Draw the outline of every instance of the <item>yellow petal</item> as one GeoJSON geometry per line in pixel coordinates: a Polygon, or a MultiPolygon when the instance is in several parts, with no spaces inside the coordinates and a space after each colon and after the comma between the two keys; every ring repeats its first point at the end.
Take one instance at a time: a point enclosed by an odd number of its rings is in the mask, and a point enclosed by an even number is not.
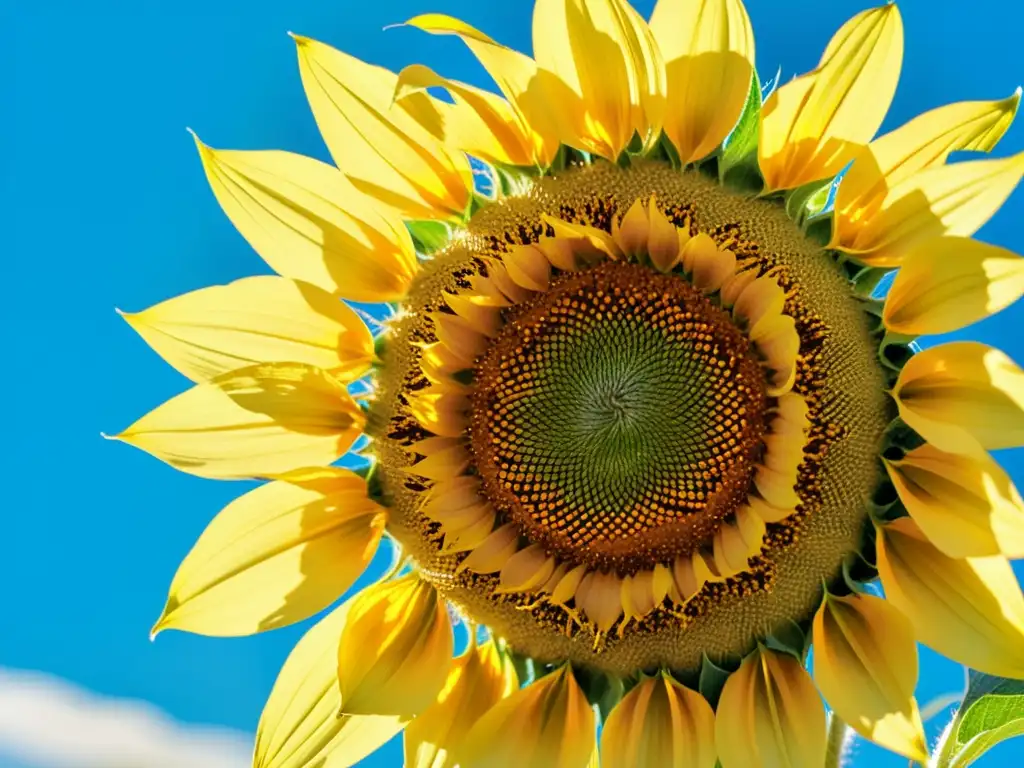
{"type": "Polygon", "coordinates": [[[764,105],[759,150],[759,162],[768,190],[792,188],[837,174],[877,132],[890,105],[900,73],[903,51],[903,28],[901,16],[894,3],[859,13],[840,28],[829,44],[816,70],[778,88],[764,105]]]}
{"type": "Polygon", "coordinates": [[[887,599],[911,621],[918,640],[958,662],[988,674],[1019,679],[1024,677],[1024,598],[1010,563],[1002,556],[959,559],[949,558],[931,544],[911,518],[902,518],[878,528],[878,568],[887,599]]]}
{"type": "Polygon", "coordinates": [[[461,768],[523,768],[527,766],[557,766],[561,768],[586,768],[596,748],[594,715],[569,666],[566,665],[501,700],[476,721],[456,756],[461,768]]]}
{"type": "Polygon", "coordinates": [[[900,461],[885,462],[888,473],[904,506],[931,542],[948,556],[956,558],[1001,555],[1012,558],[1024,557],[1024,503],[1007,473],[989,456],[966,456],[944,452],[928,443],[906,454],[900,461]]]}
{"type": "Polygon", "coordinates": [[[488,710],[519,687],[517,675],[508,658],[500,654],[493,641],[477,646],[474,642],[465,653],[455,659],[444,687],[433,704],[413,721],[404,732],[405,768],[456,768],[454,757],[474,723],[488,710]]]}
{"type": "Polygon", "coordinates": [[[205,477],[224,479],[252,477],[269,477],[301,467],[332,463],[345,453],[361,432],[365,420],[361,410],[342,385],[318,368],[292,363],[259,364],[232,371],[200,384],[162,404],[116,436],[183,471],[205,477]]]}
{"type": "Polygon", "coordinates": [[[859,261],[874,266],[899,266],[904,256],[915,246],[941,235],[970,236],[992,217],[1015,188],[1024,174],[1024,152],[1008,158],[969,161],[925,169],[891,187],[871,216],[862,221],[836,217],[831,246],[851,254],[859,261]]]}
{"type": "Polygon", "coordinates": [[[194,382],[204,381],[229,371],[255,363],[290,361],[317,366],[342,381],[354,380],[367,371],[374,354],[373,337],[357,314],[344,303],[312,284],[271,276],[243,278],[228,285],[210,287],[169,299],[140,312],[123,315],[127,322],[169,363],[194,382]]]}
{"type": "Polygon", "coordinates": [[[494,573],[500,571],[516,552],[518,548],[518,528],[512,524],[507,524],[491,532],[484,541],[472,551],[468,557],[458,566],[457,573],[467,569],[479,573],[494,573]]]}
{"type": "Polygon", "coordinates": [[[350,300],[372,302],[402,299],[416,271],[415,251],[408,232],[398,216],[379,210],[336,169],[308,157],[280,151],[249,152],[211,149],[195,138],[206,175],[217,200],[236,228],[270,267],[283,276],[311,283],[350,300]]]}
{"type": "Polygon", "coordinates": [[[513,555],[502,567],[500,574],[500,588],[495,592],[532,592],[543,586],[554,572],[556,564],[553,558],[549,557],[541,546],[537,544],[531,544],[513,555]]]}
{"type": "Polygon", "coordinates": [[[716,745],[722,768],[749,768],[753,766],[776,766],[780,768],[812,768],[822,766],[825,758],[826,732],[825,710],[820,697],[809,675],[797,659],[787,654],[759,646],[726,681],[716,711],[716,745]]]}
{"type": "Polygon", "coordinates": [[[337,645],[353,601],[349,600],[336,609],[307,632],[292,651],[281,670],[258,723],[253,768],[305,768],[316,765],[344,768],[354,765],[388,741],[403,728],[405,722],[401,718],[388,716],[338,716],[341,698],[337,680],[337,645]]]}
{"type": "Polygon", "coordinates": [[[669,272],[679,263],[683,243],[688,240],[688,235],[676,227],[661,210],[652,196],[649,202],[648,209],[650,223],[647,235],[647,251],[653,265],[662,272],[669,272]]]}
{"type": "Polygon", "coordinates": [[[543,167],[550,164],[559,147],[559,120],[547,103],[546,88],[540,83],[554,77],[548,73],[541,72],[534,61],[526,55],[501,45],[488,36],[464,22],[443,14],[432,13],[416,16],[405,23],[432,34],[453,34],[461,39],[489,73],[511,106],[524,133],[532,134],[536,162],[543,167]]]}
{"type": "Polygon", "coordinates": [[[747,569],[749,559],[759,553],[766,530],[766,526],[763,519],[752,511],[749,506],[742,506],[736,510],[734,522],[724,522],[715,535],[713,542],[714,559],[719,571],[724,575],[731,575],[747,569]]]}
{"type": "Polygon", "coordinates": [[[366,589],[354,600],[338,646],[338,677],[342,701],[340,712],[344,714],[414,717],[429,707],[443,687],[452,663],[453,633],[444,601],[430,584],[413,573],[393,581],[379,583],[366,589]]]}
{"type": "Polygon", "coordinates": [[[225,507],[211,522],[179,568],[171,584],[167,604],[152,633],[172,628],[212,636],[239,636],[267,630],[304,620],[332,603],[353,584],[371,560],[383,533],[384,510],[368,498],[364,480],[348,470],[330,468],[334,480],[311,487],[284,481],[271,482],[244,495],[225,507]]]}
{"type": "Polygon", "coordinates": [[[623,614],[622,591],[622,580],[616,573],[591,572],[586,575],[579,585],[576,595],[576,605],[585,612],[588,619],[596,625],[599,630],[607,632],[623,614]]]}
{"type": "Polygon", "coordinates": [[[624,0],[538,0],[534,7],[533,28],[534,50],[538,65],[556,76],[545,83],[548,102],[571,117],[571,135],[561,137],[563,142],[610,159],[617,158],[630,142],[635,131],[646,141],[653,126],[660,126],[664,97],[664,69],[647,26],[624,0]]]}
{"type": "Polygon", "coordinates": [[[635,258],[647,252],[649,224],[646,210],[641,200],[637,199],[621,218],[613,218],[612,225],[612,237],[625,255],[631,258],[635,258]]]}
{"type": "Polygon", "coordinates": [[[551,263],[540,249],[532,245],[523,246],[514,246],[504,257],[504,263],[510,278],[520,286],[532,291],[545,291],[549,284],[551,263]]]}
{"type": "Polygon", "coordinates": [[[623,254],[618,245],[610,234],[596,227],[568,222],[548,215],[542,215],[543,222],[551,227],[554,231],[555,236],[579,241],[579,245],[592,249],[593,253],[603,254],[609,258],[614,259],[621,258],[623,254]]]}
{"type": "Polygon", "coordinates": [[[445,88],[454,99],[454,105],[447,111],[444,127],[445,141],[451,146],[490,162],[508,165],[531,165],[534,159],[531,136],[524,133],[511,106],[502,98],[472,86],[442,77],[425,65],[409,65],[398,74],[395,97],[397,102],[412,93],[418,93],[429,87],[445,88]]]}
{"type": "Polygon", "coordinates": [[[920,763],[927,763],[928,756],[921,717],[913,694],[918,678],[917,650],[912,626],[902,614],[881,598],[869,595],[834,596],[826,594],[813,622],[814,678],[822,694],[839,717],[866,738],[920,763]]]}
{"type": "Polygon", "coordinates": [[[976,342],[955,342],[926,349],[912,356],[901,372],[893,392],[902,419],[925,439],[944,451],[979,455],[982,449],[996,449],[1024,445],[1024,372],[1009,358],[998,350],[976,342]]]}
{"type": "Polygon", "coordinates": [[[1010,251],[966,238],[946,236],[927,241],[907,254],[886,299],[883,316],[887,328],[898,333],[910,335],[939,334],[959,329],[985,318],[1012,304],[1024,295],[1024,259],[1010,251]]]}
{"type": "Polygon", "coordinates": [[[472,174],[467,159],[457,150],[449,150],[437,139],[443,119],[441,110],[426,93],[413,94],[392,106],[398,76],[388,70],[368,64],[319,42],[303,37],[296,37],[301,79],[314,116],[335,163],[359,189],[408,218],[461,218],[468,207],[472,188],[472,174]]]}
{"type": "Polygon", "coordinates": [[[923,169],[943,165],[953,151],[964,150],[989,152],[995,146],[1012,123],[1020,101],[1020,87],[1012,96],[1004,100],[962,102],[943,106],[920,115],[899,128],[877,139],[859,153],[853,164],[844,175],[836,196],[835,209],[837,218],[855,221],[871,215],[890,188],[923,169]]]}
{"type": "Polygon", "coordinates": [[[738,121],[750,88],[754,62],[754,37],[749,18],[741,0],[659,0],[651,16],[650,26],[664,60],[667,77],[667,103],[665,112],[664,131],[675,147],[683,164],[694,162],[708,155],[726,138],[738,121]]]}
{"type": "Polygon", "coordinates": [[[612,711],[604,725],[601,737],[601,756],[603,768],[714,768],[716,759],[714,721],[714,712],[703,696],[679,684],[668,674],[663,673],[655,677],[645,678],[625,696],[612,711]]]}
{"type": "Polygon", "coordinates": [[[469,424],[467,412],[469,405],[467,398],[461,395],[449,393],[439,393],[429,387],[416,394],[410,394],[407,398],[410,415],[423,427],[436,435],[448,437],[461,437],[469,424]]]}

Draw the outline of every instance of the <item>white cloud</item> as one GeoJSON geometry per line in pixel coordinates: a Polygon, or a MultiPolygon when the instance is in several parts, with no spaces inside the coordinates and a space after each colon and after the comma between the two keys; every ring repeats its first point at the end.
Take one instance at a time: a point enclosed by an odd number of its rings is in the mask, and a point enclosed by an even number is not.
{"type": "Polygon", "coordinates": [[[228,768],[250,768],[252,737],[230,729],[179,723],[147,702],[103,697],[80,688],[64,680],[40,673],[0,668],[0,764],[4,764],[4,758],[17,760],[36,768],[228,768]]]}

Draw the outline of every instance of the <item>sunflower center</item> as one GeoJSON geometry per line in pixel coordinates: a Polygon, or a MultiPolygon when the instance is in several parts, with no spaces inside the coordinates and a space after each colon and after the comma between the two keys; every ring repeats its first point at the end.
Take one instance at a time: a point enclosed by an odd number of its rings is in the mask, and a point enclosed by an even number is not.
{"type": "Polygon", "coordinates": [[[766,404],[764,374],[746,337],[722,310],[683,279],[631,263],[607,263],[587,271],[557,276],[548,290],[517,308],[477,367],[472,407],[472,444],[475,462],[487,495],[497,509],[519,525],[524,535],[569,561],[629,573],[701,547],[747,495],[762,442],[766,404]]]}

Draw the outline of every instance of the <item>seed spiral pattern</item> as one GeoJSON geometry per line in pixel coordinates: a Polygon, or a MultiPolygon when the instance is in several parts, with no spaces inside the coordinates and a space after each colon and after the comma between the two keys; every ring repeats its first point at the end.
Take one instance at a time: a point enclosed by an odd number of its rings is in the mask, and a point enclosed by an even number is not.
{"type": "Polygon", "coordinates": [[[539,542],[568,561],[628,573],[700,547],[747,494],[764,431],[764,375],[748,341],[725,312],[681,278],[635,264],[608,263],[584,272],[565,274],[546,292],[520,310],[478,365],[473,400],[473,449],[487,494],[498,508],[519,524],[528,540],[539,542]]]}

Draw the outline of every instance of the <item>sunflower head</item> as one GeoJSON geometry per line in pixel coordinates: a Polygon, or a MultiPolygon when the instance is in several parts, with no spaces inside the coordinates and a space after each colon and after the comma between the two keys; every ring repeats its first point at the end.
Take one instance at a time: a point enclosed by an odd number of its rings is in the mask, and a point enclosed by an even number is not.
{"type": "Polygon", "coordinates": [[[1024,555],[1024,503],[987,450],[1024,444],[1024,373],[1001,352],[969,341],[920,350],[916,336],[959,328],[1009,305],[1024,293],[1022,259],[970,238],[1024,175],[1022,157],[945,164],[953,150],[990,150],[1009,126],[1020,98],[948,105],[874,139],[896,87],[902,55],[902,20],[894,4],[859,13],[835,34],[816,69],[765,95],[756,76],[751,24],[739,0],[660,0],[648,23],[623,0],[537,0],[532,59],[453,18],[430,13],[407,25],[460,38],[494,78],[500,97],[414,64],[395,75],[308,38],[296,37],[302,83],[337,168],[290,153],[218,151],[196,141],[214,195],[244,236],[278,274],[189,293],[126,318],[145,340],[196,384],[119,435],[182,470],[213,478],[266,478],[218,515],[179,569],[158,627],[234,636],[292,623],[325,609],[355,582],[385,536],[398,554],[390,571],[313,627],[287,662],[262,719],[255,754],[259,768],[314,765],[330,756],[350,765],[405,727],[409,765],[630,765],[821,765],[825,754],[824,693],[838,722],[915,761],[928,758],[914,692],[917,640],[988,673],[1024,678],[1024,601],[1006,558],[1024,555]],[[468,648],[453,660],[453,624],[468,627],[468,648]],[[899,268],[886,301],[876,298],[878,281],[899,268]],[[362,317],[344,300],[382,305],[362,317]],[[598,747],[593,704],[604,722],[598,747]],[[869,588],[880,575],[886,600],[869,588]],[[804,665],[813,642],[813,678],[804,665]]]}

